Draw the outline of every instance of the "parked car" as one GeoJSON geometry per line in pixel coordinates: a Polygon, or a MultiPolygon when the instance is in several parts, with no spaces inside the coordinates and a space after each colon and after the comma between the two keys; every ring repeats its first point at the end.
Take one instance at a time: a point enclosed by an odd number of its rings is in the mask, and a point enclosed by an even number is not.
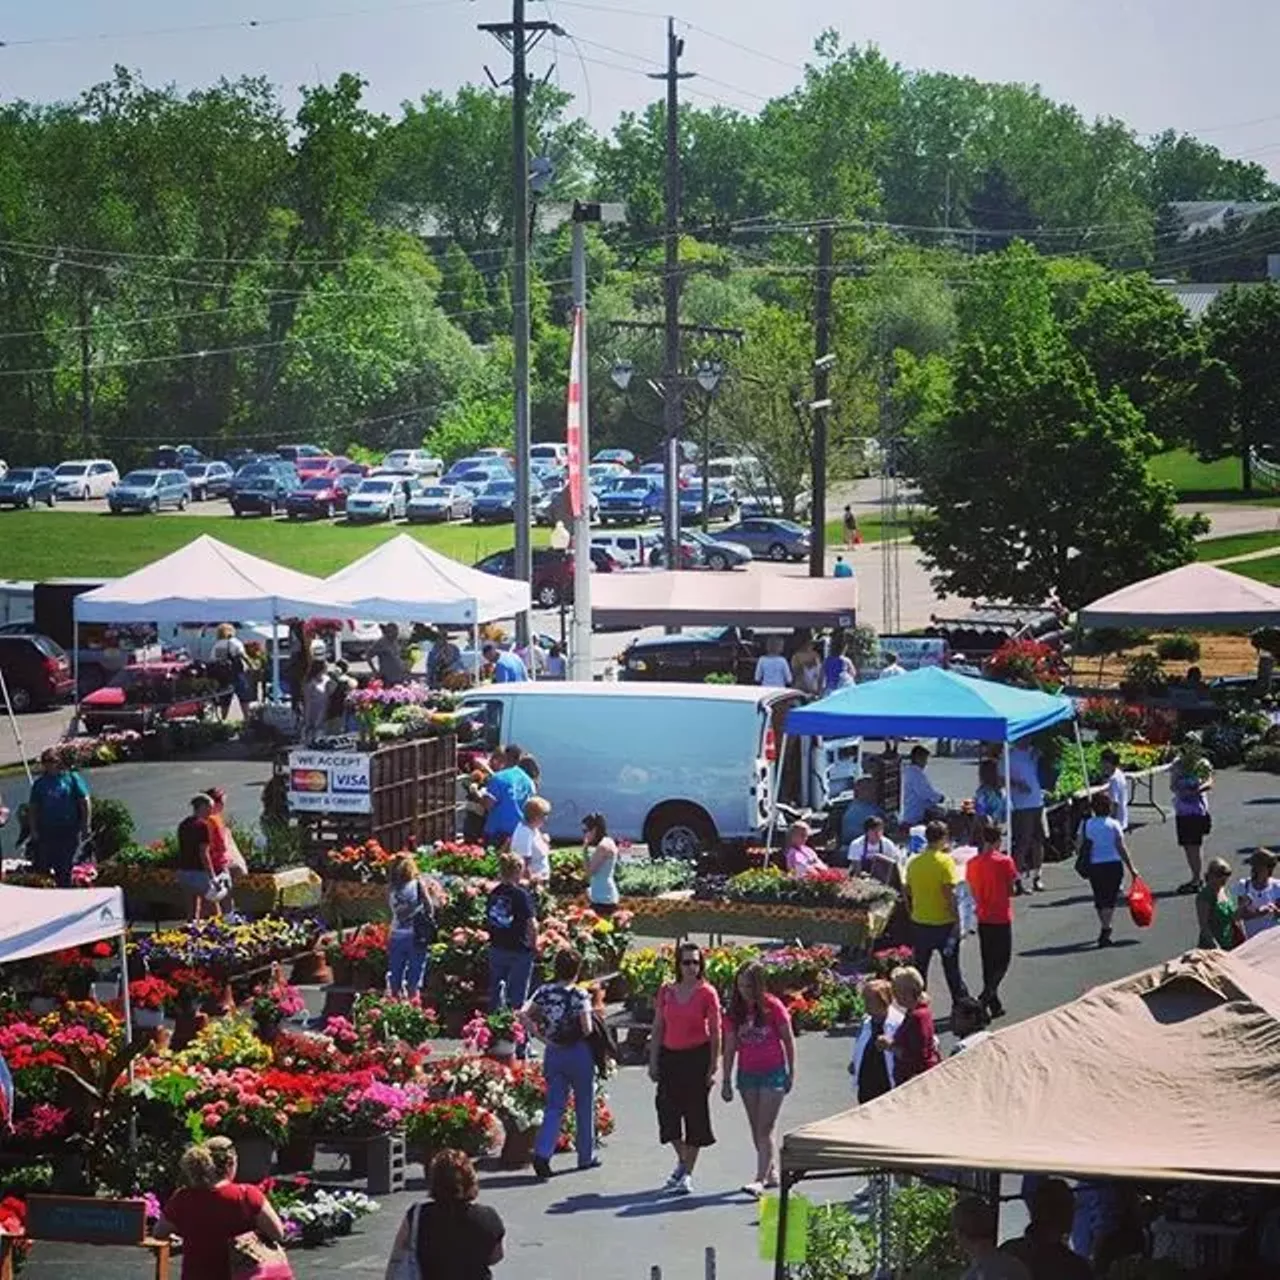
{"type": "Polygon", "coordinates": [[[241,467],[247,463],[257,460],[261,456],[256,451],[243,447],[231,449],[225,452],[222,459],[230,468],[233,474],[241,467]]]}
{"type": "Polygon", "coordinates": [[[660,478],[646,475],[633,475],[620,478],[600,495],[600,521],[601,525],[618,524],[641,524],[660,516],[663,508],[663,486],[660,478]]]}
{"type": "MultiPolygon", "coordinates": [[[[704,560],[702,547],[685,532],[681,535],[678,554],[680,570],[689,570],[702,567],[704,560]]],[[[647,564],[654,568],[665,568],[667,564],[665,538],[662,533],[657,532],[644,535],[649,550],[647,564]]]]}
{"type": "Polygon", "coordinates": [[[363,480],[359,486],[347,496],[346,517],[349,524],[378,521],[391,521],[404,518],[409,500],[417,487],[413,481],[402,476],[374,475],[363,480]]]}
{"type": "MultiPolygon", "coordinates": [[[[573,522],[568,500],[567,486],[559,485],[553,488],[544,487],[544,491],[534,502],[534,519],[537,524],[553,528],[558,518],[567,525],[573,522]]],[[[598,525],[600,514],[600,499],[594,488],[589,492],[588,509],[590,523],[598,525]]]]}
{"type": "MultiPolygon", "coordinates": [[[[703,499],[703,490],[700,482],[692,481],[682,485],[678,495],[680,519],[682,523],[699,521],[702,515],[703,499]]],[[[708,488],[707,507],[708,519],[717,521],[734,519],[735,511],[735,500],[726,488],[713,484],[708,488]]]]}
{"type": "Polygon", "coordinates": [[[351,461],[345,457],[325,456],[309,456],[298,459],[293,463],[301,481],[318,476],[335,476],[351,461]]]}
{"type": "Polygon", "coordinates": [[[119,514],[130,511],[157,513],[166,506],[185,511],[191,500],[191,484],[183,470],[152,469],[128,472],[108,494],[108,504],[112,513],[119,514]]]}
{"type": "Polygon", "coordinates": [[[409,501],[406,513],[409,523],[427,523],[466,519],[471,515],[473,498],[469,490],[461,486],[438,484],[419,489],[409,501]]]}
{"type": "Polygon", "coordinates": [[[191,485],[191,496],[193,501],[203,501],[210,498],[224,497],[228,494],[234,473],[226,462],[213,461],[189,464],[183,469],[191,485]]]}
{"type": "Polygon", "coordinates": [[[510,478],[514,475],[511,465],[503,458],[492,456],[471,456],[453,463],[441,478],[444,483],[458,483],[466,473],[478,471],[485,473],[486,481],[491,479],[510,478]]]}
{"type": "Polygon", "coordinates": [[[273,516],[284,510],[288,497],[300,487],[300,480],[292,464],[282,461],[250,465],[235,477],[229,497],[233,514],[238,518],[251,514],[273,516]]]}
{"type": "Polygon", "coordinates": [[[810,553],[810,530],[792,521],[767,518],[743,519],[718,531],[720,536],[726,541],[744,544],[756,558],[765,557],[778,562],[789,560],[803,561],[810,553]]]}
{"type": "Polygon", "coordinates": [[[443,461],[424,448],[395,450],[389,453],[383,459],[382,468],[389,470],[407,470],[421,476],[440,476],[444,470],[443,461]]]}
{"type": "Polygon", "coordinates": [[[176,446],[163,445],[158,447],[152,454],[151,469],[168,470],[181,470],[188,464],[205,460],[202,452],[190,444],[181,444],[176,446]]]}
{"type": "Polygon", "coordinates": [[[638,531],[612,532],[599,532],[593,531],[591,537],[591,547],[603,549],[623,568],[634,568],[648,565],[651,552],[651,535],[638,531]]]}
{"type": "Polygon", "coordinates": [[[722,571],[744,566],[753,560],[752,551],[744,544],[735,542],[697,530],[685,530],[682,535],[682,541],[689,540],[701,549],[703,562],[707,568],[716,571],[722,571]]]}
{"type": "Polygon", "coordinates": [[[567,466],[569,455],[567,442],[544,442],[531,445],[529,456],[531,460],[545,460],[560,466],[567,466]]]}
{"type": "Polygon", "coordinates": [[[486,447],[477,450],[475,456],[479,458],[491,458],[500,460],[510,464],[513,460],[512,450],[504,447],[486,447]]]}
{"type": "Polygon", "coordinates": [[[57,496],[62,499],[85,500],[104,497],[120,478],[114,463],[104,459],[70,460],[59,465],[54,472],[57,496]]]}
{"type": "MultiPolygon", "coordinates": [[[[513,522],[515,517],[516,485],[513,478],[488,482],[473,498],[471,517],[473,524],[513,522]]],[[[535,509],[544,492],[541,483],[531,475],[529,481],[531,505],[535,509]]]]}
{"type": "MultiPolygon", "coordinates": [[[[567,604],[572,603],[574,593],[572,557],[567,552],[550,548],[534,548],[532,558],[532,573],[531,592],[535,607],[551,609],[558,607],[562,601],[567,604]]],[[[509,549],[492,554],[479,561],[474,567],[494,576],[514,578],[514,551],[509,549]]]]}
{"type": "Polygon", "coordinates": [[[628,449],[606,448],[596,451],[592,459],[593,464],[608,463],[620,465],[626,470],[630,470],[636,462],[636,455],[628,449]]]}
{"type": "Polygon", "coordinates": [[[591,463],[588,468],[588,473],[593,485],[599,484],[605,480],[630,474],[630,469],[619,462],[605,461],[591,463]]]}
{"type": "Polygon", "coordinates": [[[7,461],[0,459],[0,479],[7,475],[9,468],[7,461]]]}
{"type": "Polygon", "coordinates": [[[65,651],[52,638],[36,632],[16,633],[6,631],[0,635],[0,669],[8,695],[8,706],[17,713],[53,705],[72,695],[75,687],[71,664],[65,651]]]}
{"type": "MultiPolygon", "coordinates": [[[[515,741],[538,759],[545,777],[556,779],[555,802],[545,830],[555,841],[580,838],[581,815],[599,807],[599,796],[608,794],[610,834],[620,839],[647,842],[650,856],[689,859],[723,841],[764,842],[779,767],[778,736],[787,711],[802,699],[789,689],[705,685],[629,685],[610,682],[545,682],[481,686],[467,693],[466,706],[476,711],[486,747],[515,741]]],[[[825,808],[834,789],[831,780],[837,760],[847,772],[850,755],[856,765],[861,744],[855,738],[830,741],[807,738],[790,741],[786,759],[797,767],[783,769],[777,797],[784,804],[825,808]]]]}
{"type": "Polygon", "coordinates": [[[0,506],[32,508],[38,501],[52,508],[57,502],[56,482],[53,471],[46,467],[30,468],[12,468],[0,480],[0,506]]]}
{"type": "MultiPolygon", "coordinates": [[[[764,651],[767,633],[756,633],[749,629],[729,627],[688,628],[678,634],[641,637],[634,640],[623,653],[618,676],[623,680],[703,682],[709,674],[733,675],[739,683],[753,684],[756,662],[764,651]]],[[[792,633],[773,632],[784,637],[784,653],[789,657],[797,642],[792,633]]]]}
{"type": "Polygon", "coordinates": [[[314,519],[331,518],[338,512],[345,511],[348,494],[337,484],[337,477],[322,475],[302,480],[301,485],[286,496],[284,507],[287,517],[292,520],[308,518],[314,519]]]}
{"type": "Polygon", "coordinates": [[[331,456],[329,451],[313,444],[302,443],[304,444],[289,444],[278,446],[275,452],[281,458],[291,463],[296,463],[299,459],[310,458],[325,458],[331,456]]]}

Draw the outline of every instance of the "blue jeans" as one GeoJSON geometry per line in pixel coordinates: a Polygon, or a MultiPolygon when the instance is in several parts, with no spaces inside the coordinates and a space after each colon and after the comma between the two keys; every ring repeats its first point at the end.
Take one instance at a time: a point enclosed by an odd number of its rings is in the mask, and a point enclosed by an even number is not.
{"type": "Polygon", "coordinates": [[[548,1160],[554,1153],[571,1089],[574,1097],[575,1113],[576,1148],[579,1166],[589,1165],[595,1154],[594,1111],[594,1086],[595,1066],[594,1057],[586,1042],[581,1040],[570,1046],[547,1045],[543,1063],[548,1092],[543,1121],[535,1143],[535,1154],[548,1160]]]}
{"type": "Polygon", "coordinates": [[[71,874],[80,840],[78,827],[68,829],[43,827],[34,843],[34,864],[37,870],[53,876],[58,888],[67,888],[71,886],[71,874]]]}
{"type": "Polygon", "coordinates": [[[940,955],[945,979],[953,1003],[968,994],[961,971],[959,954],[960,942],[959,928],[957,924],[933,925],[912,921],[910,927],[910,940],[913,951],[914,966],[920,973],[927,985],[931,960],[935,951],[940,955]]]}
{"type": "Polygon", "coordinates": [[[389,937],[387,985],[391,995],[410,998],[419,994],[426,972],[428,960],[428,949],[415,946],[412,932],[392,931],[389,937]]]}
{"type": "MultiPolygon", "coordinates": [[[[505,1006],[518,1010],[527,1002],[535,956],[531,951],[515,951],[491,946],[489,953],[489,974],[488,1007],[491,1012],[505,1006]]],[[[527,1056],[527,1040],[517,1045],[517,1056],[523,1058],[527,1056]]]]}

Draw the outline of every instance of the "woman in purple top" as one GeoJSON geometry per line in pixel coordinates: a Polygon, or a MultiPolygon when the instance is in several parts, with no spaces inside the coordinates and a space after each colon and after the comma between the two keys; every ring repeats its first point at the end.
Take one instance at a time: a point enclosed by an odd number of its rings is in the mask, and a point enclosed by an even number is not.
{"type": "Polygon", "coordinates": [[[1185,895],[1197,893],[1202,888],[1202,844],[1212,829],[1207,796],[1213,785],[1212,770],[1208,761],[1194,744],[1188,744],[1172,765],[1170,779],[1175,817],[1176,838],[1185,855],[1190,873],[1190,879],[1178,887],[1177,892],[1185,895]]]}

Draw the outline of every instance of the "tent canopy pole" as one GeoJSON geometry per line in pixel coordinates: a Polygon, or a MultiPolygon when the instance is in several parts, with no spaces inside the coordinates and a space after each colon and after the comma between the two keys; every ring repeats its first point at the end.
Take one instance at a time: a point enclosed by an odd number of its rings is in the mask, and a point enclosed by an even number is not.
{"type": "Polygon", "coordinates": [[[788,736],[784,731],[774,764],[774,775],[769,807],[764,863],[765,868],[769,865],[777,819],[779,799],[788,741],[788,736]]]}
{"type": "Polygon", "coordinates": [[[1003,759],[1005,806],[1005,826],[1003,842],[1003,848],[1006,853],[1012,853],[1012,789],[1010,773],[1010,745],[1006,737],[1003,747],[1003,759]]]}

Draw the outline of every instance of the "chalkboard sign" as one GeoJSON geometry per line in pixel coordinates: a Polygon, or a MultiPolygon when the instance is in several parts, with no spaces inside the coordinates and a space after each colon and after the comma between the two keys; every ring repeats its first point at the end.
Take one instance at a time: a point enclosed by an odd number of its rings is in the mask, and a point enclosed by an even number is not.
{"type": "Polygon", "coordinates": [[[141,1199],[100,1199],[84,1197],[33,1195],[28,1197],[26,1232],[29,1238],[44,1241],[101,1244],[140,1244],[146,1233],[146,1205],[141,1199]]]}

